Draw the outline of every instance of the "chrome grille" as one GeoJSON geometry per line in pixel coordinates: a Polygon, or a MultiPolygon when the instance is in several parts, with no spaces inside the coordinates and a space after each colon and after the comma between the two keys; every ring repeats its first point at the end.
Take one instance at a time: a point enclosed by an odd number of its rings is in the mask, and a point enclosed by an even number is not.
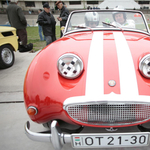
{"type": "Polygon", "coordinates": [[[139,123],[147,120],[150,119],[150,104],[148,103],[135,103],[121,104],[110,103],[112,104],[106,103],[107,104],[101,103],[103,104],[86,104],[88,105],[79,104],[71,105],[67,106],[66,110],[70,117],[73,119],[82,123],[97,125],[105,125],[109,126],[116,125],[123,125],[139,123]]]}

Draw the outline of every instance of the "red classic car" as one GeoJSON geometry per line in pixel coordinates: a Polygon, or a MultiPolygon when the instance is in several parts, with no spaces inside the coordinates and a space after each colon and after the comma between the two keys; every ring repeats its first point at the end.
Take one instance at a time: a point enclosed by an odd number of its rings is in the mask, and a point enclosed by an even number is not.
{"type": "Polygon", "coordinates": [[[55,150],[60,150],[64,144],[69,143],[75,148],[102,148],[144,146],[149,145],[149,129],[145,126],[150,120],[150,32],[145,17],[140,11],[112,10],[94,10],[73,11],[70,15],[63,33],[63,37],[54,42],[42,50],[33,60],[27,72],[24,83],[24,94],[25,106],[28,114],[32,121],[42,124],[50,129],[47,133],[36,133],[31,131],[29,120],[25,125],[25,131],[27,136],[31,139],[37,141],[45,141],[52,142],[55,150]],[[134,126],[138,127],[138,132],[115,132],[116,128],[134,126]],[[100,133],[99,128],[105,128],[113,132],[100,133]],[[85,127],[90,128],[90,132],[83,132],[85,127]]]}

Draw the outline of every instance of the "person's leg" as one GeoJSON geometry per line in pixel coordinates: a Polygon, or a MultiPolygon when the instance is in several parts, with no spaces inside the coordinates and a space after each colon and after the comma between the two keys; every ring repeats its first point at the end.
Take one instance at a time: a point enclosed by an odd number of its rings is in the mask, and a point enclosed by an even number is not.
{"type": "Polygon", "coordinates": [[[39,36],[41,41],[43,41],[42,30],[42,26],[38,25],[39,31],[39,36]]]}
{"type": "Polygon", "coordinates": [[[52,37],[50,36],[45,36],[46,40],[46,46],[50,44],[51,42],[52,44],[52,37]]]}
{"type": "Polygon", "coordinates": [[[46,38],[44,34],[44,41],[46,41],[46,38]]]}
{"type": "Polygon", "coordinates": [[[26,29],[17,29],[17,34],[19,38],[19,49],[18,47],[19,52],[27,52],[33,49],[33,44],[31,43],[27,44],[27,33],[26,29]]]}
{"type": "Polygon", "coordinates": [[[27,45],[27,33],[26,29],[17,29],[17,34],[19,38],[19,42],[21,42],[21,45],[27,45]]]}
{"type": "Polygon", "coordinates": [[[28,52],[32,50],[33,48],[33,44],[31,43],[28,44],[24,46],[25,45],[19,45],[19,52],[23,53],[24,52],[28,52]]]}

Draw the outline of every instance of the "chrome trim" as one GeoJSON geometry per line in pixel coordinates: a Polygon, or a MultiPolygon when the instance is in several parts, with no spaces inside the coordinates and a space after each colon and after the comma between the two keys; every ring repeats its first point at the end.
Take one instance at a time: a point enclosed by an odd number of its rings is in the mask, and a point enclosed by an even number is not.
{"type": "Polygon", "coordinates": [[[58,60],[57,63],[57,67],[59,74],[63,77],[67,79],[74,79],[78,77],[82,74],[84,67],[83,61],[82,60],[78,55],[71,53],[66,53],[62,55],[61,55],[58,60]],[[66,70],[66,72],[70,72],[69,71],[71,72],[72,69],[73,72],[72,68],[78,63],[75,62],[78,62],[79,67],[80,65],[80,70],[79,72],[77,71],[74,76],[68,76],[66,73],[65,76],[59,68],[60,68],[60,64],[62,68],[62,69],[66,70]],[[66,58],[70,58],[72,59],[69,64],[65,64],[62,60],[66,58]],[[65,65],[63,66],[61,65],[62,61],[65,65]],[[74,62],[74,64],[71,64],[71,62],[74,62]],[[70,69],[68,70],[67,70],[68,66],[70,69]]]}
{"type": "Polygon", "coordinates": [[[63,133],[61,133],[61,131],[57,122],[58,121],[53,121],[51,125],[51,139],[53,146],[56,150],[60,150],[62,147],[64,143],[63,140],[63,133]]]}
{"type": "MultiPolygon", "coordinates": [[[[140,62],[139,62],[139,70],[140,70],[140,72],[145,78],[148,78],[149,80],[150,76],[147,76],[143,73],[143,61],[145,61],[145,59],[147,59],[150,58],[150,54],[145,55],[144,57],[142,57],[142,59],[140,60],[140,62]]],[[[150,68],[150,65],[149,68],[150,68]]],[[[148,63],[150,63],[148,62],[148,63]]],[[[147,60],[148,61],[148,60],[147,60]]]]}
{"type": "Polygon", "coordinates": [[[29,106],[27,109],[27,110],[31,108],[32,108],[36,111],[35,115],[37,115],[38,111],[36,107],[34,106],[29,106]]]}
{"type": "MultiPolygon", "coordinates": [[[[73,143],[72,140],[73,136],[88,136],[86,135],[90,136],[94,135],[99,136],[112,136],[129,135],[135,135],[140,134],[138,135],[142,134],[146,135],[147,133],[148,138],[149,138],[150,134],[149,132],[137,132],[121,133],[89,133],[85,134],[87,133],[71,134],[66,134],[62,133],[58,124],[57,121],[54,120],[51,125],[51,132],[52,132],[51,134],[37,133],[33,132],[29,130],[30,126],[29,120],[27,123],[26,121],[25,128],[25,132],[28,138],[32,139],[31,140],[43,142],[48,142],[52,143],[52,146],[53,144],[55,150],[61,150],[64,144],[68,143],[72,144],[73,147],[73,143]]],[[[145,146],[149,145],[149,139],[148,139],[148,141],[147,145],[143,145],[145,146]]],[[[114,146],[117,147],[126,147],[124,146],[114,146]]],[[[135,145],[131,146],[133,147],[137,146],[135,145]]],[[[100,148],[104,148],[102,147],[97,147],[100,148]]],[[[141,146],[143,146],[142,144],[141,146]]]]}
{"type": "Polygon", "coordinates": [[[98,104],[92,103],[86,104],[68,105],[66,108],[66,110],[69,116],[74,120],[81,123],[82,124],[83,123],[89,125],[105,126],[109,127],[114,126],[127,125],[140,124],[149,120],[150,120],[150,103],[134,103],[122,104],[113,102],[112,104],[106,102],[104,103],[96,103],[98,104]]]}
{"type": "Polygon", "coordinates": [[[103,95],[99,95],[99,97],[95,97],[93,94],[93,97],[83,96],[70,97],[65,100],[63,104],[63,109],[65,109],[68,105],[72,104],[70,105],[80,104],[78,103],[83,104],[95,103],[96,104],[100,102],[103,103],[115,103],[113,102],[118,103],[118,102],[121,103],[128,104],[129,102],[142,103],[146,103],[144,102],[150,103],[150,96],[140,95],[126,95],[116,94],[112,92],[113,93],[103,95]]]}
{"type": "MultiPolygon", "coordinates": [[[[112,116],[110,114],[106,115],[100,114],[99,113],[94,117],[98,117],[99,119],[98,121],[98,119],[94,121],[90,120],[92,114],[95,113],[89,108],[94,108],[95,105],[98,105],[98,109],[99,108],[104,105],[106,105],[106,108],[113,107],[115,107],[115,109],[112,109],[110,111],[112,110],[112,112],[119,111],[119,105],[121,106],[125,109],[121,110],[123,115],[126,110],[127,112],[126,107],[123,107],[125,105],[130,105],[131,109],[133,103],[134,110],[135,112],[135,105],[142,105],[146,107],[149,107],[150,105],[149,99],[150,97],[148,96],[139,95],[133,96],[129,95],[120,95],[112,93],[111,94],[105,95],[103,95],[98,98],[93,96],[92,98],[90,97],[85,96],[73,97],[69,98],[64,101],[63,108],[73,120],[77,121],[81,123],[84,123],[88,125],[107,126],[107,127],[114,126],[126,125],[135,124],[139,124],[150,119],[150,117],[146,118],[142,118],[138,120],[132,120],[135,118],[124,118],[124,120],[115,120],[115,117],[113,113],[112,116]],[[88,112],[85,111],[81,108],[77,106],[81,106],[82,108],[82,104],[85,109],[86,105],[88,108],[88,112]],[[109,116],[111,116],[112,118],[112,122],[108,122],[107,120],[109,116]],[[89,120],[83,120],[85,119],[84,116],[88,115],[89,113],[89,120]],[[83,112],[84,112],[83,117],[79,117],[83,110],[83,112]],[[77,117],[74,113],[75,113],[75,111],[78,115],[77,117]],[[105,117],[107,118],[106,120],[101,118],[105,117]],[[147,106],[143,105],[145,104],[149,106],[147,106]],[[130,120],[128,123],[127,120],[130,120]],[[82,110],[80,113],[80,109],[82,110]],[[76,107],[78,108],[73,108],[76,107]],[[114,123],[113,121],[114,118],[114,123]]],[[[130,117],[134,116],[135,115],[131,115],[130,117]]],[[[140,110],[139,108],[140,113],[142,113],[140,110]]],[[[146,114],[149,116],[149,113],[146,114]]],[[[129,115],[131,113],[130,111],[129,115]]],[[[146,113],[144,112],[143,112],[144,114],[146,113]]],[[[98,112],[101,110],[97,111],[98,112]]]]}
{"type": "Polygon", "coordinates": [[[25,131],[25,133],[29,139],[34,140],[32,141],[45,142],[51,142],[51,134],[48,134],[36,133],[29,130],[30,129],[30,125],[29,121],[27,121],[24,127],[25,131]]]}
{"type": "Polygon", "coordinates": [[[114,132],[118,130],[118,128],[115,128],[111,127],[109,128],[105,128],[105,130],[110,132],[114,132]]]}
{"type": "MultiPolygon", "coordinates": [[[[91,29],[80,29],[69,31],[65,33],[64,32],[64,36],[68,35],[69,34],[81,32],[84,32],[89,31],[87,32],[91,31],[91,32],[98,31],[113,31],[111,30],[116,31],[121,31],[121,30],[120,28],[92,28],[93,31],[89,30],[91,29]]],[[[124,31],[125,31],[129,32],[127,31],[132,32],[137,32],[145,34],[149,36],[150,36],[150,33],[148,32],[136,29],[132,29],[126,28],[128,29],[124,28],[122,30],[124,31]]]]}
{"type": "Polygon", "coordinates": [[[24,127],[25,133],[29,139],[34,140],[32,141],[44,142],[48,142],[52,143],[53,146],[55,150],[61,150],[61,148],[62,148],[64,144],[69,143],[71,143],[71,135],[69,134],[64,134],[62,133],[58,124],[57,121],[54,120],[51,124],[50,129],[51,127],[51,133],[48,134],[40,133],[33,132],[28,129],[30,129],[30,125],[29,121],[27,121],[24,127]]]}
{"type": "Polygon", "coordinates": [[[116,85],[116,81],[114,80],[109,80],[108,83],[109,86],[114,87],[116,85]]]}
{"type": "Polygon", "coordinates": [[[13,61],[13,52],[8,48],[6,47],[2,49],[1,54],[1,58],[5,63],[6,64],[8,65],[12,63],[13,61]]]}

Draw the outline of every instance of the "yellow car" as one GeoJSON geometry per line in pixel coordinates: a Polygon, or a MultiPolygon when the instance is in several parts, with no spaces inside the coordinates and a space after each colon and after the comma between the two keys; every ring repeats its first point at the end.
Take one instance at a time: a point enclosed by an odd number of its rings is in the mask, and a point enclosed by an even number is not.
{"type": "Polygon", "coordinates": [[[15,60],[14,51],[17,51],[18,49],[18,36],[16,34],[16,29],[12,27],[8,27],[2,26],[0,28],[0,68],[2,69],[10,67],[13,65],[15,60]]]}

